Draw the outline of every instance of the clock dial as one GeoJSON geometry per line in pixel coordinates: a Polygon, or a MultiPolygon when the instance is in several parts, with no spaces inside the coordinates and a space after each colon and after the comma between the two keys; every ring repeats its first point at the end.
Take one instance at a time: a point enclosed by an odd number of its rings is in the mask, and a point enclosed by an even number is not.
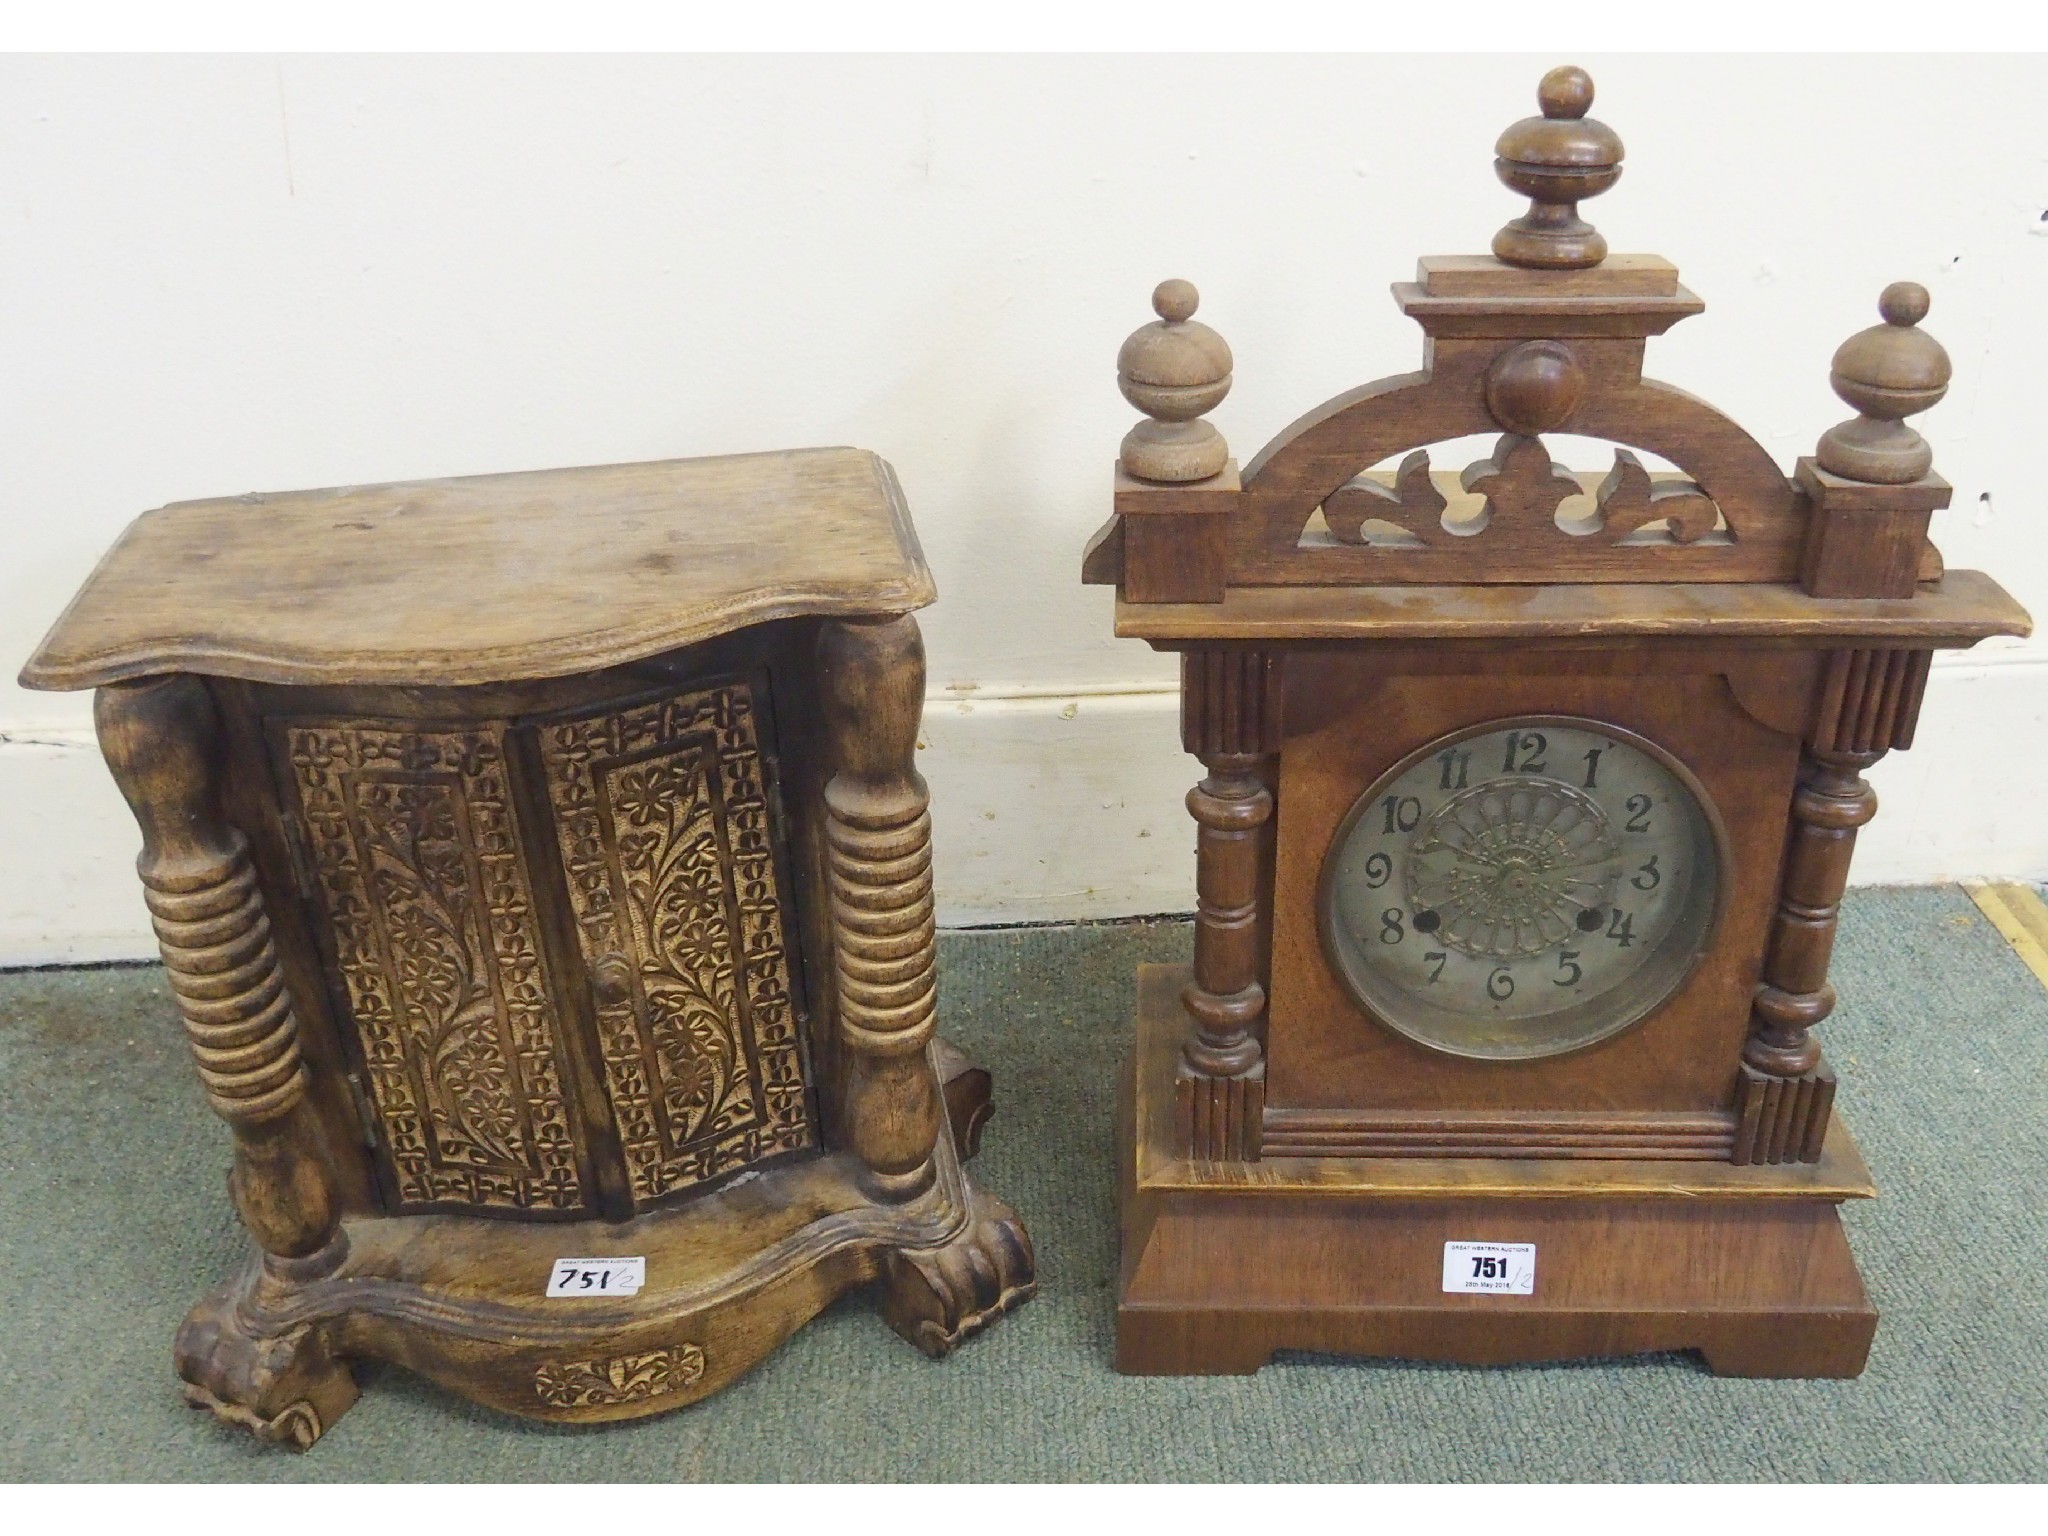
{"type": "Polygon", "coordinates": [[[1352,996],[1377,1019],[1422,1044],[1460,1056],[1518,1060],[1564,1053],[1606,1039],[1646,1016],[1674,992],[1703,955],[1718,910],[1723,862],[1718,825],[1697,782],[1676,760],[1633,733],[1578,718],[1528,717],[1497,721],[1443,738],[1404,759],[1363,794],[1338,829],[1323,869],[1320,917],[1326,954],[1352,996]]]}

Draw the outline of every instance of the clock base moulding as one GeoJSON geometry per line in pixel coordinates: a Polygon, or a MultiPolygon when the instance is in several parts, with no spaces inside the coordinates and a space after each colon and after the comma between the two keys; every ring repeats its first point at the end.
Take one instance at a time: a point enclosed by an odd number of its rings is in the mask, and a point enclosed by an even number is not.
{"type": "Polygon", "coordinates": [[[1186,967],[1141,967],[1136,1054],[1121,1081],[1118,1200],[1123,1254],[1116,1314],[1116,1369],[1127,1374],[1250,1374],[1281,1349],[1494,1365],[1696,1349],[1716,1375],[1851,1378],[1863,1369],[1878,1322],[1841,1226],[1839,1203],[1877,1193],[1853,1140],[1836,1118],[1818,1163],[1750,1166],[1702,1161],[1266,1157],[1260,1162],[1191,1161],[1176,1154],[1172,1096],[1176,1057],[1190,1024],[1180,999],[1186,967]],[[1446,1295],[1441,1288],[1445,1242],[1533,1243],[1536,1273],[1532,1295],[1446,1295]]]}

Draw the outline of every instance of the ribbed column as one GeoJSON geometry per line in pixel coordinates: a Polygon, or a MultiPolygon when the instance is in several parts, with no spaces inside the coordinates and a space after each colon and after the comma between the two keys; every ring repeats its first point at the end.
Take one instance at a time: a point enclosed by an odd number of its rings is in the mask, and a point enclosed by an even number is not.
{"type": "Polygon", "coordinates": [[[1837,1083],[1812,1032],[1833,1012],[1837,998],[1827,976],[1858,829],[1875,817],[1878,798],[1861,773],[1890,750],[1911,746],[1932,655],[1928,650],[1850,650],[1831,653],[1802,757],[1792,807],[1779,901],[1737,1082],[1735,1163],[1814,1162],[1821,1154],[1837,1083]]]}
{"type": "Polygon", "coordinates": [[[827,622],[820,632],[819,659],[835,773],[824,790],[840,1033],[845,1049],[845,1128],[851,1147],[868,1166],[877,1192],[904,1198],[925,1188],[933,1178],[932,1151],[944,1119],[940,1089],[928,1055],[936,1004],[936,958],[928,791],[913,761],[925,682],[924,651],[915,621],[907,616],[886,620],[827,622]]]}
{"type": "Polygon", "coordinates": [[[1264,1062],[1259,1030],[1266,1008],[1260,890],[1273,798],[1263,779],[1264,764],[1278,744],[1276,662],[1265,652],[1231,647],[1189,651],[1183,657],[1182,743],[1209,771],[1185,801],[1197,825],[1197,904],[1193,979],[1181,999],[1195,1027],[1184,1042],[1175,1085],[1180,1148],[1189,1157],[1256,1161],[1262,1141],[1264,1062]]]}
{"type": "Polygon", "coordinates": [[[234,1130],[238,1154],[231,1187],[242,1219],[266,1254],[297,1261],[327,1248],[338,1232],[333,1195],[320,1157],[317,1129],[304,1105],[308,1083],[294,1015],[245,837],[218,813],[213,782],[219,747],[219,719],[202,680],[183,675],[102,688],[96,697],[95,718],[103,753],[143,832],[144,845],[137,866],[171,985],[209,1104],[234,1130]]]}

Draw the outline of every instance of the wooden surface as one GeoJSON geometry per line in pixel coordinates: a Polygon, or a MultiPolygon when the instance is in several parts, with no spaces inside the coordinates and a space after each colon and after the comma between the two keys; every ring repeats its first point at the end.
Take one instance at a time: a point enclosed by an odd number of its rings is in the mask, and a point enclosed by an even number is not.
{"type": "MultiPolygon", "coordinates": [[[[757,1178],[622,1223],[570,1228],[449,1215],[359,1216],[344,1223],[341,1261],[321,1274],[283,1275],[259,1256],[197,1307],[179,1334],[175,1357],[190,1400],[264,1437],[304,1450],[357,1395],[345,1358],[363,1355],[396,1361],[475,1401],[521,1417],[586,1423],[642,1417],[686,1406],[731,1384],[847,1288],[889,1279],[890,1265],[906,1252],[931,1264],[952,1245],[983,1235],[987,1200],[964,1178],[948,1138],[940,1138],[932,1185],[908,1203],[868,1193],[863,1163],[847,1153],[765,1170],[757,1178]],[[546,1297],[548,1274],[557,1257],[646,1259],[646,1287],[631,1298],[546,1297]]],[[[970,1333],[1029,1294],[991,1268],[970,1333]]]]}
{"type": "Polygon", "coordinates": [[[137,518],[103,560],[21,673],[25,688],[73,690],[156,673],[184,670],[275,683],[379,683],[443,686],[559,676],[618,664],[784,616],[908,612],[931,603],[936,593],[892,470],[874,454],[844,447],[214,499],[174,504],[137,518]]]}
{"type": "Polygon", "coordinates": [[[1141,967],[1137,1058],[1123,1085],[1119,1119],[1121,1265],[1116,1323],[1116,1368],[1130,1375],[1255,1372],[1278,1348],[1489,1365],[1695,1348],[1717,1374],[1847,1377],[1861,1372],[1877,1322],[1840,1226],[1835,1201],[1872,1193],[1860,1159],[1839,1127],[1823,1165],[1791,1168],[1633,1164],[1562,1165],[1467,1159],[1442,1162],[1280,1159],[1254,1164],[1189,1164],[1172,1157],[1169,1080],[1184,1019],[1175,998],[1185,967],[1141,967]],[[1445,1295],[1441,1288],[1443,1244],[1449,1240],[1535,1243],[1536,1291],[1528,1296],[1445,1295]]]}
{"type": "MultiPolygon", "coordinates": [[[[1468,1112],[1494,1120],[1528,1113],[1536,1130],[1558,1113],[1586,1115],[1587,1150],[1604,1144],[1613,1156],[1647,1156],[1637,1115],[1672,1115],[1671,1132],[1701,1135],[1700,1117],[1728,1112],[1735,1061],[1748,1031],[1749,1001],[1764,954],[1798,752],[1797,740],[1751,717],[1720,672],[1577,671],[1569,656],[1532,654],[1513,670],[1476,660],[1466,672],[1408,676],[1359,649],[1293,654],[1286,665],[1287,735],[1281,751],[1266,1095],[1269,1109],[1353,1110],[1360,1138],[1378,1139],[1371,1117],[1382,1111],[1468,1112]],[[1726,830],[1720,857],[1721,913],[1703,958],[1676,992],[1641,1023],[1584,1050],[1517,1061],[1487,1061],[1447,1055],[1380,1026],[1354,1001],[1332,972],[1316,922],[1318,882],[1334,832],[1359,795],[1404,755],[1454,729],[1491,717],[1540,713],[1592,719],[1638,734],[1674,754],[1695,776],[1726,830]]],[[[1811,697],[1811,674],[1798,656],[1763,653],[1726,666],[1749,675],[1750,692],[1811,697]]],[[[1735,1128],[1732,1118],[1696,1149],[1725,1157],[1735,1128]]]]}
{"type": "Polygon", "coordinates": [[[1615,636],[1694,638],[1767,637],[1794,641],[1810,637],[1928,642],[1962,647],[1993,635],[2032,633],[2026,611],[1984,573],[1958,569],[1910,599],[1814,599],[1790,584],[1636,584],[1478,587],[1464,586],[1232,588],[1220,603],[1133,604],[1118,599],[1115,634],[1157,641],[1594,639],[1615,636]]]}
{"type": "Polygon", "coordinates": [[[1180,997],[1190,972],[1181,965],[1147,965],[1138,971],[1138,1026],[1133,1084],[1136,1113],[1135,1186],[1151,1193],[1271,1191],[1301,1197],[1395,1201],[1447,1198],[1690,1200],[1722,1196],[1799,1201],[1871,1198],[1878,1192],[1857,1145],[1838,1116],[1831,1128],[1820,1163],[1752,1166],[1692,1160],[1572,1160],[1478,1157],[1275,1156],[1253,1162],[1192,1159],[1181,1152],[1172,1120],[1178,1046],[1190,1024],[1180,997]]]}
{"type": "Polygon", "coordinates": [[[271,1442],[308,1447],[355,1401],[354,1358],[390,1359],[504,1411],[576,1422],[678,1408],[728,1383],[849,1286],[873,1283],[884,1321],[929,1355],[942,1355],[1033,1294],[1033,1252],[1016,1215],[959,1170],[989,1109],[987,1076],[932,1036],[936,979],[926,792],[913,761],[926,675],[915,619],[886,611],[859,617],[781,620],[588,674],[437,689],[363,683],[287,686],[181,673],[104,686],[96,710],[104,751],[144,833],[141,874],[201,1080],[236,1137],[232,1197],[254,1244],[242,1273],[193,1308],[172,1351],[188,1401],[271,1442]],[[553,1259],[642,1254],[648,1287],[629,1303],[591,1304],[543,1295],[553,1259]]]}
{"type": "Polygon", "coordinates": [[[2043,986],[2048,989],[2048,904],[2030,888],[2021,885],[1987,883],[1970,885],[1966,888],[1972,899],[2043,986]]]}

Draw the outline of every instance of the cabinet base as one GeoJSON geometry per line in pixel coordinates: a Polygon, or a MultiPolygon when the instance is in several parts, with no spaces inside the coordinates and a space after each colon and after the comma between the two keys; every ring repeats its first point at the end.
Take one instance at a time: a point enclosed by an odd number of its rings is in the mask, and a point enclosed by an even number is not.
{"type": "Polygon", "coordinates": [[[630,1419],[682,1408],[729,1385],[844,1292],[865,1283],[878,1285],[884,1320],[928,1355],[941,1356],[1035,1293],[1033,1250],[1013,1211],[967,1179],[950,1136],[935,1145],[935,1183],[916,1198],[894,1203],[867,1194],[861,1163],[843,1153],[761,1170],[691,1202],[621,1222],[529,1223],[450,1215],[350,1218],[325,1252],[288,1264],[260,1255],[194,1309],[179,1332],[173,1358],[188,1402],[269,1440],[305,1450],[356,1400],[349,1359],[378,1357],[422,1374],[469,1399],[523,1417],[571,1423],[630,1419]],[[556,1258],[645,1256],[646,1285],[632,1298],[547,1298],[543,1293],[556,1258]]]}
{"type": "Polygon", "coordinates": [[[1839,1201],[1874,1193],[1853,1143],[1837,1120],[1819,1163],[1753,1167],[1691,1163],[1441,1159],[1270,1158],[1257,1163],[1198,1163],[1173,1153],[1172,1066],[1185,1026],[1178,1003],[1179,967],[1141,970],[1138,1049],[1124,1083],[1118,1137],[1122,1261],[1116,1322],[1116,1369],[1129,1374],[1249,1374],[1281,1349],[1490,1365],[1696,1349],[1716,1374],[1773,1377],[1855,1377],[1863,1368],[1877,1323],[1838,1217],[1839,1201]],[[1442,1289],[1445,1242],[1534,1243],[1536,1252],[1533,1295],[1447,1294],[1442,1289]]]}

